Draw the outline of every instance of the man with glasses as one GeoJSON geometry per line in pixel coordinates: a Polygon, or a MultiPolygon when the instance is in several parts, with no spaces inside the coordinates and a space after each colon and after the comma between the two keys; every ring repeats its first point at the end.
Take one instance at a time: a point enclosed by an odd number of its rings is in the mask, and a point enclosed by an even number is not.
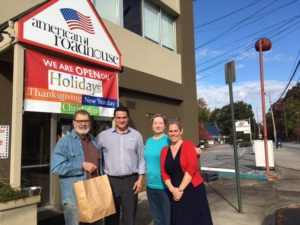
{"type": "Polygon", "coordinates": [[[101,132],[97,137],[97,141],[100,146],[104,156],[104,171],[108,176],[113,191],[116,210],[116,214],[114,214],[105,218],[105,225],[119,225],[120,215],[122,215],[122,225],[134,225],[135,223],[136,210],[137,206],[137,194],[142,191],[143,185],[143,176],[145,173],[144,148],[143,140],[141,134],[136,130],[128,126],[129,120],[129,112],[127,108],[123,107],[117,107],[114,112],[115,127],[101,132]]]}
{"type": "MultiPolygon", "coordinates": [[[[97,169],[99,172],[101,159],[100,158],[100,152],[97,144],[93,136],[89,133],[91,126],[91,118],[89,113],[84,110],[78,110],[73,117],[73,126],[74,128],[71,133],[60,139],[56,145],[51,158],[51,172],[54,174],[59,175],[60,179],[61,200],[63,207],[65,222],[66,225],[78,225],[77,208],[75,194],[73,188],[73,183],[77,181],[82,180],[87,177],[88,174],[91,175],[97,174],[97,169]]],[[[96,222],[92,224],[100,224],[100,222],[96,222]]]]}

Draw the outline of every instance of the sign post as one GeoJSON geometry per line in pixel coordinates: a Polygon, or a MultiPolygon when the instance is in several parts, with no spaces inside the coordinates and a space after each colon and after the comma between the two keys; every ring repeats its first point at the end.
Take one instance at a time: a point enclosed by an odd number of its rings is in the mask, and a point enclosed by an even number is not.
{"type": "Polygon", "coordinates": [[[242,213],[242,208],[241,195],[240,184],[239,165],[237,149],[236,142],[236,134],[235,121],[234,112],[233,99],[232,82],[236,81],[235,80],[235,65],[234,61],[231,61],[226,64],[225,65],[225,70],[226,84],[230,85],[229,86],[230,103],[231,109],[232,129],[233,140],[234,154],[235,168],[236,180],[237,194],[238,200],[238,204],[239,212],[242,213]]]}
{"type": "Polygon", "coordinates": [[[249,134],[250,136],[250,142],[252,143],[251,125],[251,122],[250,117],[247,121],[246,119],[244,120],[239,120],[235,121],[236,132],[243,132],[245,134],[249,134]]]}

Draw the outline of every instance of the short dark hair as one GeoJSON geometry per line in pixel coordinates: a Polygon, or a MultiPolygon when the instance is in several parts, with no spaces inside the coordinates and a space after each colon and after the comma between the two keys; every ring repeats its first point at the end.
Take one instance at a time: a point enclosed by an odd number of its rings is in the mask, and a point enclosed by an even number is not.
{"type": "Polygon", "coordinates": [[[77,115],[79,114],[84,115],[88,115],[89,121],[91,118],[91,117],[88,111],[87,111],[83,109],[80,109],[76,111],[73,116],[73,120],[76,120],[77,115]]]}
{"type": "Polygon", "coordinates": [[[120,106],[116,108],[115,107],[114,114],[114,118],[116,116],[116,112],[121,111],[122,112],[126,112],[128,117],[130,117],[129,110],[126,108],[128,107],[120,106]]]}

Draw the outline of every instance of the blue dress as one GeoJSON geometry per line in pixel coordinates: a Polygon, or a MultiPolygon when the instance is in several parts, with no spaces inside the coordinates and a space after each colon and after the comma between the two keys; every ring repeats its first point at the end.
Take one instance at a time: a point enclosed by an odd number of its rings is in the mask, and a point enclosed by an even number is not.
{"type": "MultiPolygon", "coordinates": [[[[195,187],[190,182],[184,191],[184,193],[180,201],[174,201],[172,198],[171,205],[171,225],[213,225],[212,221],[209,207],[206,195],[205,187],[203,183],[195,187]]],[[[170,148],[170,146],[166,157],[165,168],[166,172],[169,174],[172,183],[174,187],[179,187],[180,184],[184,176],[184,172],[182,171],[180,163],[181,146],[176,155],[174,159],[170,148]]]]}

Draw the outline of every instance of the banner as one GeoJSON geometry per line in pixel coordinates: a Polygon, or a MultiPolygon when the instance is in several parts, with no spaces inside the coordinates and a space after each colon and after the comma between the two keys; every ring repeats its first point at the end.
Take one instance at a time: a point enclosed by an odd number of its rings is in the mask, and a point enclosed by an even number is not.
{"type": "Polygon", "coordinates": [[[9,126],[7,125],[0,125],[0,159],[7,159],[8,157],[9,140],[9,126]]]}
{"type": "Polygon", "coordinates": [[[43,54],[30,50],[26,50],[26,64],[25,74],[26,78],[25,85],[25,94],[24,107],[25,111],[45,112],[67,114],[73,114],[79,109],[84,109],[94,116],[100,116],[113,117],[113,112],[117,105],[117,77],[115,72],[98,69],[70,62],[43,54]]]}

